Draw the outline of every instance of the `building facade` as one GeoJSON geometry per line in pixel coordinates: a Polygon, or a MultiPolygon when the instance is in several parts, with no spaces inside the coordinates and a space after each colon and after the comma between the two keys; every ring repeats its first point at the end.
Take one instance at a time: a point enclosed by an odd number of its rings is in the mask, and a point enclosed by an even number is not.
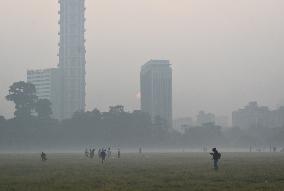
{"type": "Polygon", "coordinates": [[[77,111],[85,111],[85,67],[86,61],[85,56],[86,52],[85,45],[85,0],[59,0],[60,8],[59,15],[60,13],[60,29],[59,36],[60,34],[59,51],[59,63],[58,67],[60,72],[60,76],[59,80],[61,88],[61,99],[60,103],[61,110],[60,119],[64,119],[69,118],[77,111]]]}
{"type": "Polygon", "coordinates": [[[58,82],[59,69],[53,68],[52,69],[36,70],[28,70],[27,73],[27,82],[32,84],[35,86],[36,90],[36,94],[39,99],[47,99],[53,104],[51,105],[52,111],[52,117],[57,118],[59,118],[60,114],[59,99],[58,95],[60,94],[60,88],[58,82]]]}
{"type": "Polygon", "coordinates": [[[248,105],[232,113],[232,123],[233,127],[238,127],[242,129],[257,128],[262,128],[271,127],[272,123],[271,119],[271,114],[272,114],[268,107],[262,106],[258,106],[258,102],[250,102],[248,105]]]}
{"type": "Polygon", "coordinates": [[[198,126],[201,126],[207,124],[215,124],[216,120],[215,122],[215,115],[211,113],[207,113],[203,111],[200,111],[197,116],[196,118],[196,122],[198,126]]]}
{"type": "Polygon", "coordinates": [[[188,129],[192,127],[194,127],[194,122],[192,118],[190,117],[183,117],[185,118],[180,118],[173,120],[173,128],[178,131],[182,133],[183,133],[188,129]]]}
{"type": "Polygon", "coordinates": [[[153,121],[158,117],[166,121],[167,125],[171,127],[172,125],[172,70],[170,66],[170,62],[167,60],[151,60],[143,65],[141,69],[140,75],[141,107],[141,111],[149,113],[153,121]]]}
{"type": "Polygon", "coordinates": [[[64,119],[71,118],[76,111],[85,111],[85,67],[86,61],[85,56],[86,52],[85,47],[85,0],[58,0],[60,7],[59,13],[60,17],[59,23],[60,27],[59,37],[60,35],[59,50],[59,61],[58,68],[41,70],[31,70],[27,72],[27,81],[33,83],[36,87],[38,97],[44,99],[48,99],[51,101],[53,109],[53,117],[61,120],[64,119]]]}
{"type": "Polygon", "coordinates": [[[228,128],[230,126],[229,121],[229,117],[225,116],[215,116],[215,125],[220,126],[226,128],[228,128]]]}

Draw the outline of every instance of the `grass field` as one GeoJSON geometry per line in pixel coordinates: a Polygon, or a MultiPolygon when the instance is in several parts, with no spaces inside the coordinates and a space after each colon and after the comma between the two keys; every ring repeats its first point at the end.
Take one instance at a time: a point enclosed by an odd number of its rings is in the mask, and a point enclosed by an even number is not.
{"type": "Polygon", "coordinates": [[[4,154],[0,155],[0,191],[90,191],[94,190],[103,191],[178,191],[182,190],[187,191],[246,191],[250,190],[265,191],[284,191],[284,153],[223,153],[220,163],[220,169],[217,173],[213,169],[209,155],[205,153],[188,153],[142,154],[123,154],[120,159],[114,158],[110,159],[103,165],[96,159],[90,159],[78,154],[48,154],[48,162],[41,162],[39,159],[39,154],[20,155],[10,154],[4,154]]]}

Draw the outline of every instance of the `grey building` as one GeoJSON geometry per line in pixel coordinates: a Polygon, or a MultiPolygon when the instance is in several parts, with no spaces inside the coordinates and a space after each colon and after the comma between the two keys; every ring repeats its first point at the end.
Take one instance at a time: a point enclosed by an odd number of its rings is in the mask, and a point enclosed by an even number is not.
{"type": "Polygon", "coordinates": [[[234,127],[240,127],[241,129],[256,128],[275,128],[284,127],[284,106],[279,107],[278,109],[272,110],[265,106],[260,106],[255,102],[250,102],[248,105],[243,108],[237,110],[232,113],[232,123],[234,127]]]}
{"type": "Polygon", "coordinates": [[[59,15],[60,13],[60,29],[59,36],[60,34],[59,51],[59,66],[60,75],[59,80],[61,88],[60,103],[61,110],[60,119],[70,118],[77,111],[85,111],[85,67],[86,61],[85,56],[86,52],[85,47],[85,0],[59,0],[60,8],[59,15]]]}
{"type": "Polygon", "coordinates": [[[263,106],[259,107],[257,102],[250,102],[248,105],[243,108],[237,110],[232,113],[232,123],[233,127],[238,127],[242,129],[255,128],[262,128],[271,127],[272,122],[271,119],[271,112],[268,107],[263,106]]]}
{"type": "Polygon", "coordinates": [[[143,65],[141,69],[140,75],[141,107],[141,111],[149,113],[153,121],[158,117],[166,121],[167,125],[171,127],[172,125],[172,70],[170,66],[170,62],[167,60],[151,60],[143,65]]]}
{"type": "Polygon", "coordinates": [[[52,106],[52,113],[53,111],[52,117],[57,118],[59,118],[60,114],[59,99],[58,95],[60,94],[60,88],[58,82],[58,78],[59,70],[55,68],[50,68],[52,69],[36,70],[28,70],[27,73],[27,82],[31,83],[35,86],[36,90],[36,95],[37,95],[39,99],[47,99],[52,103],[51,108],[52,106]]]}
{"type": "Polygon", "coordinates": [[[60,17],[59,23],[60,27],[59,37],[60,35],[59,50],[59,61],[58,68],[41,70],[32,70],[27,72],[27,81],[32,83],[36,86],[37,92],[39,98],[46,98],[50,100],[52,104],[54,114],[53,117],[62,120],[62,119],[71,118],[75,111],[85,111],[85,66],[86,62],[85,57],[86,52],[85,47],[85,0],[58,0],[60,7],[59,13],[60,17]]]}
{"type": "Polygon", "coordinates": [[[216,120],[215,122],[215,115],[211,113],[207,113],[203,111],[200,111],[197,116],[196,119],[196,121],[197,125],[201,126],[207,124],[215,124],[216,120]]]}
{"type": "Polygon", "coordinates": [[[271,119],[272,125],[270,126],[275,127],[284,127],[284,106],[280,106],[278,109],[274,110],[271,111],[271,119]]]}
{"type": "Polygon", "coordinates": [[[194,122],[192,118],[190,117],[183,117],[185,118],[180,118],[173,120],[173,128],[178,131],[182,133],[183,133],[188,129],[192,127],[194,127],[194,122]]]}
{"type": "Polygon", "coordinates": [[[225,127],[225,128],[230,126],[229,123],[229,117],[225,116],[215,116],[215,125],[223,127],[225,127]]]}

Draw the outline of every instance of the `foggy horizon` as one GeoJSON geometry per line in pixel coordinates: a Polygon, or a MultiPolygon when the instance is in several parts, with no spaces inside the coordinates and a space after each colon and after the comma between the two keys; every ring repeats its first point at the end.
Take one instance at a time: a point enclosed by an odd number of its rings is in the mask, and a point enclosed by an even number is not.
{"type": "MultiPolygon", "coordinates": [[[[170,60],[173,70],[173,110],[174,118],[190,116],[195,117],[200,110],[230,117],[232,111],[244,106],[251,101],[256,101],[260,104],[274,108],[284,103],[284,90],[279,87],[280,82],[284,79],[282,72],[284,68],[283,61],[284,27],[280,25],[284,20],[284,14],[281,9],[284,5],[282,0],[242,0],[238,1],[218,0],[213,2],[209,0],[197,0],[187,1],[183,0],[178,3],[168,0],[144,1],[122,0],[118,2],[114,0],[100,1],[86,0],[86,41],[87,59],[86,70],[87,74],[86,81],[87,85],[86,98],[87,110],[97,109],[106,110],[111,105],[123,104],[127,110],[140,109],[140,102],[136,95],[139,91],[139,79],[140,67],[151,59],[165,59],[170,60]]],[[[59,6],[57,1],[43,1],[31,0],[21,1],[11,0],[0,2],[0,11],[6,16],[0,18],[3,29],[0,39],[0,53],[1,71],[0,114],[10,118],[13,114],[13,105],[5,100],[10,85],[16,81],[26,81],[26,70],[31,69],[43,69],[58,66],[58,34],[59,6]]]]}

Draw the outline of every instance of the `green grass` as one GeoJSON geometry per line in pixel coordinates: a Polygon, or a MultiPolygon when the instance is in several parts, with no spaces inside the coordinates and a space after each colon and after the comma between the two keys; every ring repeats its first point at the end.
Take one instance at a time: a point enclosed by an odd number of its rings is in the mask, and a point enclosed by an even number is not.
{"type": "Polygon", "coordinates": [[[39,159],[39,154],[22,155],[4,154],[0,155],[0,190],[7,191],[88,191],[94,190],[103,191],[182,191],[244,191],[252,190],[263,191],[284,191],[284,153],[223,153],[220,163],[220,170],[216,173],[212,168],[212,162],[209,155],[205,153],[182,153],[176,154],[172,153],[158,154],[122,154],[122,158],[118,159],[116,158],[110,159],[102,166],[96,157],[92,160],[78,154],[48,154],[48,162],[41,162],[39,159]]]}

